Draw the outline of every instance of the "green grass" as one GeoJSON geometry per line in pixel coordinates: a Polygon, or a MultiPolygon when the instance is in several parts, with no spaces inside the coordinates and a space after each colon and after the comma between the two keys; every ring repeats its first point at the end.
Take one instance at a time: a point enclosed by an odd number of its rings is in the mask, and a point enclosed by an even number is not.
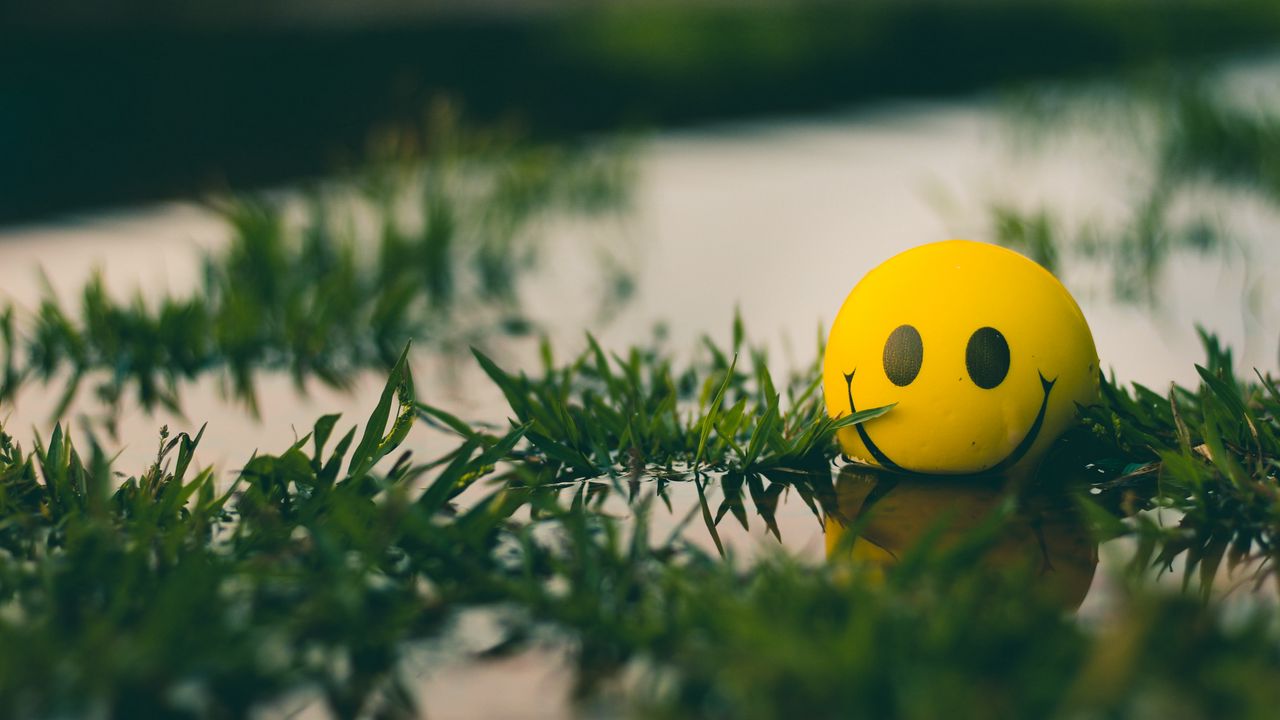
{"type": "MultiPolygon", "coordinates": [[[[730,347],[722,349],[707,339],[703,348],[705,357],[681,367],[660,347],[631,349],[627,354],[609,356],[591,336],[586,351],[562,366],[553,365],[551,349],[543,345],[544,368],[540,377],[508,373],[479,351],[475,351],[477,361],[506,398],[514,421],[526,426],[530,452],[522,456],[527,470],[537,468],[540,478],[554,481],[606,475],[642,475],[652,471],[801,471],[824,468],[831,457],[830,438],[838,428],[878,416],[887,409],[870,409],[836,421],[827,417],[821,396],[819,360],[787,377],[781,391],[775,386],[763,347],[748,346],[741,318],[736,318],[730,347]]],[[[468,438],[477,431],[444,411],[422,403],[420,413],[468,438]]]]}
{"type": "Polygon", "coordinates": [[[1039,140],[1067,128],[1081,128],[1137,154],[1141,167],[1125,170],[1150,181],[1120,191],[1132,193],[1128,215],[1119,221],[1070,218],[1052,206],[1020,208],[998,201],[988,207],[993,240],[1022,252],[1054,272],[1079,263],[1090,264],[1110,275],[1112,296],[1120,301],[1156,307],[1165,296],[1162,273],[1173,256],[1209,256],[1243,252],[1237,236],[1243,231],[1230,224],[1236,202],[1259,201],[1273,211],[1280,207],[1280,118],[1273,98],[1232,97],[1220,69],[1167,68],[1083,87],[1025,89],[1011,96],[1010,112],[1024,132],[1039,140]]]}
{"type": "Polygon", "coordinates": [[[1274,377],[1257,373],[1247,382],[1235,377],[1230,351],[1220,348],[1215,338],[1204,335],[1208,358],[1205,366],[1196,366],[1202,381],[1198,388],[1173,387],[1164,395],[1136,384],[1128,393],[1109,383],[1104,383],[1105,403],[1091,411],[1087,421],[1100,439],[1116,448],[1116,455],[1129,463],[1130,474],[1120,482],[1145,477],[1157,487],[1146,501],[1153,506],[1170,508],[1184,514],[1176,527],[1164,527],[1141,515],[1132,531],[1141,541],[1132,563],[1136,569],[1152,564],[1167,566],[1174,557],[1186,553],[1185,581],[1190,582],[1198,571],[1205,590],[1224,559],[1233,567],[1246,560],[1261,563],[1256,576],[1259,583],[1269,581],[1280,592],[1280,533],[1280,481],[1280,395],[1274,377]]]}
{"type": "MultiPolygon", "coordinates": [[[[1231,97],[1211,71],[1166,71],[1074,91],[1033,91],[1022,96],[1024,118],[1032,118],[1037,134],[1077,122],[1096,133],[1133,133],[1135,128],[1154,127],[1157,133],[1138,144],[1149,152],[1151,187],[1141,188],[1129,221],[1116,229],[1089,222],[1073,237],[1058,214],[1048,208],[1026,213],[999,206],[992,209],[997,240],[1025,253],[1051,269],[1078,262],[1100,262],[1111,270],[1115,298],[1157,305],[1165,291],[1162,273],[1170,258],[1179,253],[1229,252],[1238,245],[1225,203],[1257,199],[1274,209],[1280,206],[1280,121],[1271,103],[1231,97]]],[[[1240,379],[1230,351],[1201,329],[1206,358],[1198,388],[1172,387],[1162,393],[1138,385],[1126,390],[1106,381],[1103,403],[1085,416],[1094,441],[1078,441],[1077,458],[1121,475],[1106,482],[1107,488],[1135,491],[1127,507],[1169,508],[1182,516],[1174,527],[1161,526],[1146,515],[1135,516],[1127,526],[1107,522],[1113,532],[1135,535],[1140,543],[1132,564],[1139,572],[1152,565],[1169,567],[1174,559],[1183,555],[1188,585],[1199,575],[1204,588],[1224,562],[1232,568],[1247,561],[1259,566],[1257,580],[1280,588],[1276,565],[1280,558],[1276,529],[1280,521],[1280,492],[1276,483],[1280,401],[1275,379],[1256,370],[1240,379]]],[[[1244,301],[1259,302],[1241,289],[1244,301]]]]}
{"type": "MultiPolygon", "coordinates": [[[[205,257],[200,283],[182,294],[114,300],[96,274],[69,306],[48,290],[31,313],[8,306],[0,310],[0,355],[4,362],[0,399],[11,400],[28,382],[65,385],[55,416],[60,417],[86,382],[112,421],[129,393],[145,411],[161,405],[178,411],[181,384],[207,373],[222,377],[229,394],[257,414],[255,376],[263,371],[287,371],[301,390],[308,380],[345,388],[360,371],[389,369],[407,340],[420,340],[446,350],[464,348],[493,333],[524,333],[537,328],[538,319],[525,316],[519,303],[521,280],[543,255],[539,224],[550,215],[588,216],[622,210],[627,201],[631,174],[629,156],[622,148],[588,150],[521,143],[497,133],[464,133],[446,113],[432,125],[432,143],[423,160],[373,162],[349,179],[308,190],[300,222],[289,215],[299,203],[259,196],[238,197],[216,204],[230,228],[229,246],[205,257]]],[[[599,255],[609,281],[599,305],[607,311],[626,295],[631,281],[614,259],[617,250],[599,241],[579,252],[599,255]]],[[[395,159],[404,153],[392,137],[385,155],[395,159]]]]}
{"type": "Polygon", "coordinates": [[[401,458],[379,473],[370,472],[377,461],[396,451],[412,423],[412,384],[402,357],[373,415],[358,436],[354,428],[335,441],[336,415],[319,418],[312,432],[278,455],[256,455],[243,467],[231,489],[218,491],[211,471],[194,471],[189,463],[200,436],[162,437],[155,464],[144,473],[118,483],[96,443],[81,457],[60,429],[26,456],[7,435],[0,442],[0,502],[4,509],[2,584],[6,615],[0,626],[6,657],[0,661],[0,695],[9,715],[27,717],[102,713],[122,717],[197,716],[236,717],[298,686],[316,690],[339,716],[350,716],[376,696],[393,710],[408,702],[391,674],[401,643],[437,630],[455,604],[494,600],[509,576],[494,552],[507,517],[520,505],[499,494],[465,512],[442,516],[450,499],[502,455],[509,442],[461,448],[422,493],[409,490],[424,468],[401,458]],[[400,410],[388,427],[388,412],[398,395],[400,410]]]}
{"type": "MultiPolygon", "coordinates": [[[[958,546],[922,546],[880,583],[843,559],[816,566],[769,552],[744,566],[701,550],[681,533],[654,537],[649,529],[663,482],[712,482],[738,474],[768,493],[777,486],[818,493],[831,480],[832,430],[804,396],[778,406],[763,358],[740,339],[730,347],[704,346],[705,360],[677,373],[663,354],[637,349],[609,362],[598,347],[536,379],[509,374],[480,358],[511,404],[511,429],[492,433],[417,403],[404,354],[363,429],[343,432],[339,417],[322,416],[309,434],[277,454],[255,454],[224,490],[192,460],[201,436],[162,437],[154,465],[122,481],[92,436],[82,453],[61,428],[27,454],[6,434],[0,444],[0,705],[19,718],[65,715],[236,717],[297,692],[310,693],[339,717],[412,715],[417,701],[397,661],[413,642],[438,637],[463,608],[488,607],[504,618],[505,634],[494,653],[513,652],[547,633],[569,644],[579,698],[660,717],[937,716],[1144,714],[1152,708],[1241,717],[1265,717],[1280,699],[1280,629],[1271,610],[1224,618],[1215,599],[1154,589],[1138,571],[1123,584],[1117,617],[1098,628],[1081,624],[1027,586],[1017,567],[996,571],[976,562],[993,536],[983,531],[958,546]],[[453,427],[461,437],[455,449],[425,462],[400,449],[423,416],[453,427]],[[613,474],[593,483],[630,500],[627,517],[601,512],[576,479],[602,471],[613,474]],[[673,391],[677,419],[637,429],[673,391]],[[756,358],[750,373],[733,363],[733,349],[756,358]],[[584,430],[577,440],[559,434],[570,420],[584,430]],[[637,679],[619,696],[618,679],[625,670],[637,679]]],[[[1214,555],[1274,555],[1280,518],[1276,474],[1279,401],[1269,379],[1242,384],[1230,374],[1227,354],[1211,347],[1201,386],[1173,390],[1174,402],[1144,389],[1107,386],[1106,398],[1054,456],[1062,467],[1085,455],[1098,461],[1076,464],[1103,493],[1086,505],[1101,537],[1124,533],[1140,537],[1139,570],[1181,553],[1199,554],[1188,576],[1218,563],[1214,555]],[[1186,513],[1183,526],[1167,529],[1127,513],[1156,504],[1186,513]],[[1132,482],[1134,468],[1158,482],[1132,482]]]]}

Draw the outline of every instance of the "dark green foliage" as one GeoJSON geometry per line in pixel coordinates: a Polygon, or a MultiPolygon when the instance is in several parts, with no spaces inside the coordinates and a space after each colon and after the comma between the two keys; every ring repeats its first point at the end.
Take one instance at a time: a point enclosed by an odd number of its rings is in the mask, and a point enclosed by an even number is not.
{"type": "MultiPolygon", "coordinates": [[[[645,689],[644,714],[661,717],[776,718],[781,717],[868,718],[1141,716],[1152,706],[1199,716],[1264,717],[1280,696],[1274,685],[1280,666],[1273,623],[1259,616],[1240,627],[1224,627],[1190,600],[1167,597],[1137,599],[1120,610],[1113,626],[1092,632],[1051,606],[1015,590],[1007,578],[952,570],[963,566],[958,558],[937,558],[916,574],[896,576],[887,589],[786,563],[767,563],[745,576],[710,569],[700,577],[700,592],[661,591],[673,599],[657,606],[647,656],[661,668],[645,689]]],[[[667,588],[688,581],[687,572],[668,571],[667,588]]]]}
{"type": "Polygon", "coordinates": [[[1044,211],[1024,215],[1013,209],[1002,206],[993,206],[991,211],[994,228],[994,239],[1002,245],[1018,251],[1052,272],[1059,272],[1059,249],[1055,243],[1055,229],[1052,218],[1044,211]]]}
{"type": "Polygon", "coordinates": [[[967,96],[1012,82],[1097,73],[1271,47],[1280,28],[1280,14],[1271,0],[1010,0],[720,3],[672,1],[553,5],[544,12],[499,12],[462,2],[448,12],[409,3],[389,11],[353,4],[351,14],[330,15],[307,4],[277,6],[245,1],[207,5],[196,0],[107,0],[91,3],[6,3],[0,10],[0,64],[8,68],[10,81],[0,86],[0,107],[6,107],[0,149],[0,218],[11,221],[67,210],[203,192],[213,177],[236,188],[274,185],[332,170],[333,158],[356,154],[376,128],[416,123],[423,105],[441,95],[457,99],[487,123],[516,118],[540,136],[573,137],[639,123],[656,127],[837,110],[885,98],[967,96]]]}
{"type": "Polygon", "coordinates": [[[1178,78],[1171,82],[1172,88],[1165,90],[1168,111],[1164,118],[1165,126],[1159,151],[1159,170],[1162,176],[1174,178],[1181,182],[1208,180],[1229,185],[1236,190],[1259,192],[1273,201],[1280,201],[1280,121],[1267,103],[1259,107],[1251,106],[1253,102],[1233,102],[1224,89],[1206,77],[1178,78]]]}

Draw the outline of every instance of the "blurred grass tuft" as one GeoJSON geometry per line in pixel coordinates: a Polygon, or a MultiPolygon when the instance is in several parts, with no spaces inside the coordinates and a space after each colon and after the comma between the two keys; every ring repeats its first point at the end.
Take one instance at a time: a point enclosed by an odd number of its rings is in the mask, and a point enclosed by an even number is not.
{"type": "MultiPolygon", "coordinates": [[[[578,149],[516,142],[504,134],[463,133],[449,114],[437,113],[423,161],[397,137],[383,143],[386,159],[376,159],[349,182],[315,186],[307,194],[301,222],[292,217],[296,202],[257,195],[231,198],[217,203],[231,230],[229,246],[205,258],[202,282],[184,296],[152,298],[140,291],[126,303],[111,298],[96,275],[85,284],[77,307],[68,308],[48,290],[32,318],[6,308],[0,319],[4,375],[3,398],[12,399],[25,382],[66,383],[55,417],[60,417],[85,381],[93,380],[95,395],[113,421],[126,392],[133,391],[143,410],[161,406],[177,411],[181,383],[207,373],[222,373],[230,394],[257,413],[254,377],[264,371],[287,370],[301,390],[308,379],[343,388],[362,370],[391,368],[405,342],[414,338],[444,349],[458,349],[494,333],[529,332],[537,321],[522,314],[518,287],[543,252],[539,223],[552,215],[588,216],[624,210],[630,186],[629,154],[621,148],[578,149]]],[[[617,282],[606,284],[600,307],[616,307],[629,284],[617,282]]],[[[615,248],[599,247],[602,258],[611,258],[615,248]]]]}

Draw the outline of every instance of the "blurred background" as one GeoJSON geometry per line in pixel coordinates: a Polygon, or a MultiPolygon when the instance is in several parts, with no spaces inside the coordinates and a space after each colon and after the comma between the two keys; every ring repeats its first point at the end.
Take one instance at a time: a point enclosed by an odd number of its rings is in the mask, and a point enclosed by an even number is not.
{"type": "Polygon", "coordinates": [[[829,112],[891,99],[957,97],[1024,82],[1087,78],[1266,49],[1280,27],[1280,13],[1267,1],[1050,0],[1043,2],[990,0],[839,3],[809,1],[583,2],[575,0],[300,1],[284,0],[218,2],[139,0],[10,2],[0,12],[0,221],[27,221],[70,211],[262,186],[325,173],[361,159],[371,136],[390,127],[416,126],[430,101],[449,97],[476,123],[514,123],[538,137],[569,138],[621,128],[653,130],[740,119],[829,112]]]}

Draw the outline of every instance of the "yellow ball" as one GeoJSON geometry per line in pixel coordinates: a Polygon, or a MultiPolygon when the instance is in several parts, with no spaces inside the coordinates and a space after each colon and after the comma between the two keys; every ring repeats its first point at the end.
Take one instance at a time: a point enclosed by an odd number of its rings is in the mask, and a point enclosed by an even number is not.
{"type": "Polygon", "coordinates": [[[1086,319],[1069,293],[1051,273],[1018,253],[986,243],[954,240],[920,246],[894,256],[868,273],[851,291],[833,323],[823,362],[823,389],[828,414],[836,418],[861,410],[894,405],[885,415],[839,431],[838,438],[846,455],[891,469],[934,474],[1021,473],[1034,466],[1057,437],[1074,422],[1078,406],[1096,402],[1099,376],[1097,352],[1086,319]]]}

